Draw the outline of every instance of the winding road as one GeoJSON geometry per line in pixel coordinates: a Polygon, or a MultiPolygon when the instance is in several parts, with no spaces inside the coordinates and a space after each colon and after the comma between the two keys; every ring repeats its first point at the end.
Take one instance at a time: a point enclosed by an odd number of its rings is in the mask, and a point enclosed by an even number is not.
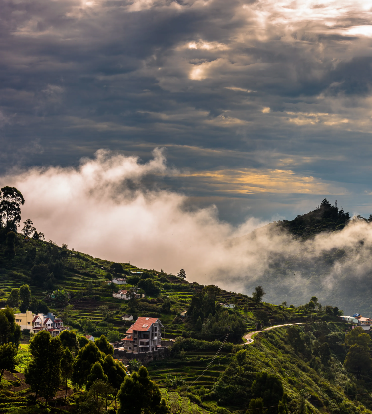
{"type": "Polygon", "coordinates": [[[258,333],[270,330],[276,328],[288,326],[299,325],[304,324],[302,323],[288,323],[290,324],[285,324],[272,326],[259,331],[255,331],[247,333],[243,338],[247,340],[248,341],[244,344],[251,344],[255,341],[252,338],[252,336],[258,333]]]}

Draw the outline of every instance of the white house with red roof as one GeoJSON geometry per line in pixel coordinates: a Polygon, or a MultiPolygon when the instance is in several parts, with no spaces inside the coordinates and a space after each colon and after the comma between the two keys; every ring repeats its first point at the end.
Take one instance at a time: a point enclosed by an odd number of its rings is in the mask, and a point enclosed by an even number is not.
{"type": "Polygon", "coordinates": [[[137,353],[149,352],[157,350],[161,345],[161,329],[163,326],[158,318],[143,317],[139,317],[133,325],[126,332],[127,336],[123,339],[124,345],[124,350],[137,353]]]}

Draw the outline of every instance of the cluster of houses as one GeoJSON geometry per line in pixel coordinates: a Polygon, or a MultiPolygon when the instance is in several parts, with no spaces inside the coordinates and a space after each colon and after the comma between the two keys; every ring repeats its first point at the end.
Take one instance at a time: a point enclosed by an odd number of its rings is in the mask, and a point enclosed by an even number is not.
{"type": "Polygon", "coordinates": [[[344,321],[348,323],[355,325],[353,326],[358,326],[362,327],[362,329],[366,330],[370,330],[372,323],[372,319],[364,317],[363,317],[358,313],[353,314],[355,315],[349,316],[341,316],[340,318],[344,321]]]}
{"type": "Polygon", "coordinates": [[[31,311],[27,311],[24,313],[19,313],[15,314],[15,322],[20,326],[21,330],[28,330],[32,333],[37,333],[43,330],[49,331],[53,337],[58,335],[64,330],[68,329],[68,327],[65,327],[61,318],[56,317],[53,313],[49,312],[46,315],[41,313],[37,314],[33,314],[31,311]]]}

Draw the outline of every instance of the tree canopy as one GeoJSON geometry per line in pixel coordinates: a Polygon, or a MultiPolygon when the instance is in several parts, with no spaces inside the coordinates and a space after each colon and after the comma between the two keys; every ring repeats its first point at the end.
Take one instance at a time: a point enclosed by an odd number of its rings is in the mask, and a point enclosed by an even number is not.
{"type": "Polygon", "coordinates": [[[147,369],[145,367],[141,367],[138,372],[134,372],[131,376],[127,376],[121,386],[118,396],[120,406],[117,412],[119,414],[139,414],[143,413],[148,414],[167,414],[169,411],[164,399],[162,400],[160,391],[158,385],[150,379],[147,369]]]}
{"type": "Polygon", "coordinates": [[[16,231],[18,226],[21,219],[21,205],[23,205],[25,201],[23,196],[21,192],[14,187],[7,186],[0,189],[0,227],[6,228],[13,231],[16,231]]]}

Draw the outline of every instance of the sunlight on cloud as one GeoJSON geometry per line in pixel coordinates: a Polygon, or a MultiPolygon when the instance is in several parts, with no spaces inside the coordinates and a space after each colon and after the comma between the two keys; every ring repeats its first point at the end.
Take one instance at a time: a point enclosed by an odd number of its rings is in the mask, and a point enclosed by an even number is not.
{"type": "Polygon", "coordinates": [[[311,125],[322,124],[328,126],[342,126],[349,123],[349,120],[340,116],[336,114],[320,113],[306,113],[286,112],[289,116],[288,121],[295,124],[299,126],[304,125],[311,125]]]}
{"type": "Polygon", "coordinates": [[[339,188],[335,188],[330,184],[318,180],[311,176],[300,176],[289,170],[283,170],[277,169],[273,170],[243,169],[237,169],[235,170],[226,170],[208,171],[193,173],[187,176],[204,180],[208,185],[213,186],[214,191],[227,193],[246,194],[267,193],[265,192],[286,194],[290,193],[305,194],[343,194],[346,190],[339,188]]]}
{"type": "Polygon", "coordinates": [[[213,50],[225,50],[229,49],[227,45],[221,43],[215,42],[207,42],[200,40],[197,42],[191,42],[187,44],[188,49],[193,49],[198,50],[196,49],[213,50]]]}

